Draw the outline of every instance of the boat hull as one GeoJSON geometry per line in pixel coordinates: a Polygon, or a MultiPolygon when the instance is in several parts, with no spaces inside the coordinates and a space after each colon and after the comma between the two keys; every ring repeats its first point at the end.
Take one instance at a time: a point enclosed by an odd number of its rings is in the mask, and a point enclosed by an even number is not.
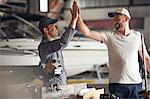
{"type": "MultiPolygon", "coordinates": [[[[67,47],[63,50],[64,61],[67,74],[68,77],[71,76],[87,71],[93,70],[93,66],[96,65],[102,65],[108,62],[108,58],[107,49],[106,45],[98,42],[92,41],[71,41],[67,47]]],[[[1,60],[0,64],[1,66],[20,67],[25,67],[38,66],[40,61],[37,51],[38,43],[39,45],[40,41],[29,41],[29,40],[25,42],[21,41],[19,42],[17,41],[1,42],[1,46],[0,51],[1,49],[0,60],[1,60]],[[4,52],[9,52],[6,54],[2,53],[4,52]]]]}

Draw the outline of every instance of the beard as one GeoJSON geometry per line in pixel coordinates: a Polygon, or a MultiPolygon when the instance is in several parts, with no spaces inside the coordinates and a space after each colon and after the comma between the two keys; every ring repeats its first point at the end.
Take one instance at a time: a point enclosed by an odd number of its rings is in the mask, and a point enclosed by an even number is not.
{"type": "Polygon", "coordinates": [[[54,38],[58,36],[58,28],[52,28],[54,29],[49,29],[48,31],[48,35],[52,38],[54,38]]]}
{"type": "Polygon", "coordinates": [[[120,23],[116,23],[115,26],[116,31],[118,31],[121,26],[121,24],[120,23]]]}
{"type": "Polygon", "coordinates": [[[52,31],[54,32],[49,32],[48,36],[47,34],[46,37],[49,41],[51,41],[57,39],[58,39],[59,35],[58,37],[58,31],[52,31]]]}
{"type": "Polygon", "coordinates": [[[116,31],[118,31],[124,29],[125,26],[124,23],[116,23],[115,26],[116,31]]]}

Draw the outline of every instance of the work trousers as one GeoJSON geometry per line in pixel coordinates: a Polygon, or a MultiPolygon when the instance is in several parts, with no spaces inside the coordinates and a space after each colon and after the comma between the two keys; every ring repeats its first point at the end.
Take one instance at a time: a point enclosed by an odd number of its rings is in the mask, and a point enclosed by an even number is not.
{"type": "Polygon", "coordinates": [[[110,83],[109,85],[109,89],[110,93],[115,95],[116,96],[120,98],[118,99],[141,99],[141,95],[138,94],[138,91],[139,93],[142,89],[142,83],[138,84],[122,84],[114,83],[110,83]]]}

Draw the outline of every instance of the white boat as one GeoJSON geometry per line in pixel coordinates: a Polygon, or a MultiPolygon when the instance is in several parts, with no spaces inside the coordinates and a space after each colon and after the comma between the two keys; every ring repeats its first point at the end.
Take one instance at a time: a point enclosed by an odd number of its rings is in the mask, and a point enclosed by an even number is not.
{"type": "MultiPolygon", "coordinates": [[[[67,77],[72,76],[86,71],[90,71],[94,69],[94,65],[102,65],[107,63],[108,62],[108,58],[107,49],[106,45],[99,42],[97,42],[90,40],[78,40],[76,41],[72,40],[67,47],[63,50],[63,54],[64,58],[65,66],[67,73],[67,77]]],[[[37,52],[37,48],[40,42],[41,41],[35,41],[32,39],[12,39],[14,40],[5,41],[1,41],[0,44],[0,64],[1,66],[20,67],[27,67],[38,66],[40,60],[37,52]]]]}
{"type": "Polygon", "coordinates": [[[67,75],[70,76],[78,74],[86,71],[90,71],[94,69],[94,65],[102,65],[108,63],[108,59],[107,48],[105,44],[101,44],[100,42],[90,41],[71,41],[68,47],[63,51],[65,63],[66,68],[67,72],[67,75]]]}
{"type": "MultiPolygon", "coordinates": [[[[32,21],[36,22],[40,20],[40,18],[45,17],[45,16],[31,14],[21,13],[17,13],[17,12],[12,14],[6,13],[10,16],[3,16],[1,20],[4,24],[6,20],[6,27],[5,25],[0,28],[0,35],[1,39],[0,44],[0,66],[5,67],[33,67],[38,66],[40,61],[37,50],[38,46],[40,42],[41,33],[37,27],[31,23],[32,21]],[[18,22],[18,24],[13,26],[9,26],[7,23],[11,22],[10,20],[14,21],[15,18],[15,22],[18,22]]],[[[64,58],[64,62],[68,77],[74,75],[78,74],[83,72],[92,70],[94,65],[96,64],[100,65],[104,64],[108,62],[107,48],[106,45],[99,42],[96,42],[88,39],[88,40],[82,37],[82,41],[81,39],[76,40],[72,40],[69,44],[63,51],[64,58]]],[[[64,27],[61,27],[63,33],[64,27]]]]}

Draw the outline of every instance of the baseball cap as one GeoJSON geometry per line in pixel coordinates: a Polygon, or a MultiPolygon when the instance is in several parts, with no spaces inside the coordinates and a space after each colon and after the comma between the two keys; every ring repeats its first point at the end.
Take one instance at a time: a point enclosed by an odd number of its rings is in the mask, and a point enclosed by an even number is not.
{"type": "Polygon", "coordinates": [[[129,11],[125,8],[118,8],[113,12],[109,12],[108,15],[110,17],[114,17],[116,13],[117,14],[121,14],[126,15],[130,20],[131,18],[129,11]]]}
{"type": "Polygon", "coordinates": [[[39,28],[41,32],[43,28],[51,24],[53,24],[57,22],[59,20],[57,19],[53,19],[47,17],[43,18],[39,21],[39,28]]]}

